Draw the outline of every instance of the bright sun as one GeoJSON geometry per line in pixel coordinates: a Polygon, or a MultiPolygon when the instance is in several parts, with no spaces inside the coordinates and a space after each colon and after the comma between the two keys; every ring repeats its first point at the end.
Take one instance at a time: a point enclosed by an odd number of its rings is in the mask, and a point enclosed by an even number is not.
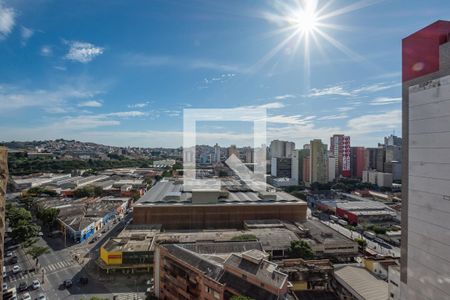
{"type": "Polygon", "coordinates": [[[305,78],[308,82],[310,76],[311,52],[312,44],[323,55],[325,55],[324,48],[325,44],[330,44],[351,58],[360,61],[364,58],[347,47],[337,39],[332,36],[328,32],[335,30],[341,30],[350,31],[354,29],[347,26],[337,25],[329,22],[334,18],[366,7],[375,4],[379,0],[360,0],[343,7],[335,7],[335,0],[272,0],[274,12],[265,12],[262,17],[278,26],[278,29],[273,32],[275,34],[281,34],[286,37],[281,41],[262,58],[254,67],[256,68],[265,64],[278,53],[285,49],[290,55],[294,54],[301,48],[304,58],[305,78]]]}

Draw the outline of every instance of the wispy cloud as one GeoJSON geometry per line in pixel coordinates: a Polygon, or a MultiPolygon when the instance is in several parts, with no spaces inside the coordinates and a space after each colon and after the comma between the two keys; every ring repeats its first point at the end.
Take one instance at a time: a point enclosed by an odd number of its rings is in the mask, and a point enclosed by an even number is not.
{"type": "Polygon", "coordinates": [[[71,86],[65,85],[53,90],[39,89],[28,89],[17,86],[8,86],[4,86],[0,91],[0,106],[2,109],[0,113],[9,111],[34,107],[42,108],[49,112],[65,112],[70,106],[70,101],[78,99],[88,99],[94,97],[102,91],[92,89],[82,86],[71,86]]]}
{"type": "Polygon", "coordinates": [[[142,108],[147,107],[150,103],[150,101],[144,101],[146,102],[142,102],[128,105],[128,108],[142,108]]]}
{"type": "Polygon", "coordinates": [[[315,118],[315,116],[311,116],[293,115],[290,116],[286,115],[274,115],[272,116],[268,116],[266,120],[269,123],[284,124],[288,124],[303,125],[310,124],[313,119],[315,118]]]}
{"type": "Polygon", "coordinates": [[[43,45],[45,46],[42,46],[40,50],[40,54],[43,56],[51,56],[53,53],[52,47],[47,45],[43,45]]]}
{"type": "Polygon", "coordinates": [[[130,53],[123,56],[123,60],[126,65],[145,67],[159,67],[166,66],[182,68],[212,70],[230,73],[241,73],[245,72],[245,68],[237,65],[218,62],[211,60],[205,59],[185,58],[169,56],[149,55],[142,54],[138,53],[130,53]]]}
{"type": "Polygon", "coordinates": [[[398,128],[401,124],[401,110],[393,110],[382,113],[376,114],[369,114],[354,118],[348,121],[347,125],[351,134],[364,134],[378,132],[387,132],[390,130],[398,128]]]}
{"type": "Polygon", "coordinates": [[[66,59],[83,63],[87,63],[91,61],[96,57],[104,53],[104,48],[94,45],[90,43],[78,41],[70,41],[66,42],[69,46],[69,50],[65,57],[66,59]]]}
{"type": "Polygon", "coordinates": [[[137,117],[147,116],[148,114],[148,113],[140,111],[124,111],[122,112],[116,112],[105,114],[105,116],[118,117],[124,118],[137,117]]]}
{"type": "Polygon", "coordinates": [[[347,87],[343,85],[337,85],[329,87],[323,88],[313,88],[307,96],[308,97],[336,96],[351,97],[359,96],[370,93],[374,93],[383,91],[398,87],[402,84],[399,83],[373,83],[375,84],[366,85],[354,88],[347,87]]]}
{"type": "Polygon", "coordinates": [[[286,94],[284,95],[275,96],[274,99],[276,100],[283,100],[293,98],[297,97],[296,96],[291,94],[286,94]]]}
{"type": "Polygon", "coordinates": [[[30,38],[33,36],[34,32],[35,31],[30,28],[28,28],[24,26],[22,26],[21,29],[21,42],[22,46],[25,46],[30,38]]]}
{"type": "Polygon", "coordinates": [[[333,115],[329,115],[320,117],[316,120],[336,120],[347,119],[348,117],[348,115],[344,114],[335,114],[333,115]]]}
{"type": "Polygon", "coordinates": [[[103,103],[101,101],[95,100],[91,100],[89,101],[85,101],[78,104],[79,107],[102,107],[103,103]]]}
{"type": "Polygon", "coordinates": [[[380,97],[375,99],[370,102],[370,105],[375,106],[387,105],[400,103],[402,99],[401,97],[380,97]]]}
{"type": "Polygon", "coordinates": [[[6,38],[12,31],[12,30],[15,25],[15,20],[16,14],[15,10],[9,7],[6,7],[0,0],[0,40],[2,40],[6,38]]]}

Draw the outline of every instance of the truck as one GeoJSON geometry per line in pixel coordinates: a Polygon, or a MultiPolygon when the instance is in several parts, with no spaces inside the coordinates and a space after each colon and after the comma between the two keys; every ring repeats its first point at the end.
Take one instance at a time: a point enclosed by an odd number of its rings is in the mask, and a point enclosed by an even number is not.
{"type": "Polygon", "coordinates": [[[348,222],[342,219],[340,219],[338,220],[338,224],[339,224],[343,226],[347,226],[348,224],[348,222]]]}

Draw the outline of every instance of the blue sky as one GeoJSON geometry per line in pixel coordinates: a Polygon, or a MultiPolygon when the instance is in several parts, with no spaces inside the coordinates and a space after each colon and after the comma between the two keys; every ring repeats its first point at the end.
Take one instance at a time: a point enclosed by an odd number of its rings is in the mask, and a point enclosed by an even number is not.
{"type": "MultiPolygon", "coordinates": [[[[344,133],[352,136],[352,145],[374,146],[393,131],[401,135],[401,98],[400,75],[402,38],[438,19],[449,19],[450,2],[446,0],[408,1],[399,0],[367,1],[334,0],[320,15],[331,15],[322,22],[334,25],[320,28],[333,42],[318,34],[310,35],[309,60],[305,59],[305,41],[295,37],[284,43],[291,33],[283,20],[296,6],[295,1],[224,1],[156,1],[0,1],[0,140],[33,140],[63,138],[125,146],[155,146],[176,147],[182,144],[183,108],[234,108],[247,109],[265,107],[268,111],[268,138],[290,139],[300,145],[314,138],[322,138],[327,144],[332,133],[344,133]]],[[[200,127],[199,142],[242,145],[250,144],[248,134],[253,130],[250,122],[207,122],[200,127]]],[[[318,1],[318,8],[331,1],[318,1]]]]}

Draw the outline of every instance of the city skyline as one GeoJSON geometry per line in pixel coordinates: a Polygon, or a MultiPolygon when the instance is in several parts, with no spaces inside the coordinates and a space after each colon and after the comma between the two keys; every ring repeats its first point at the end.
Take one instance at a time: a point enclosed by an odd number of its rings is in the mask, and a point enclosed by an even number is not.
{"type": "MultiPolygon", "coordinates": [[[[63,138],[116,146],[179,147],[182,143],[182,108],[234,108],[265,107],[268,111],[268,141],[275,139],[293,140],[298,146],[317,138],[325,141],[333,134],[342,133],[352,137],[352,145],[373,147],[385,136],[394,132],[401,136],[400,81],[400,39],[417,29],[439,17],[443,7],[450,4],[439,1],[428,3],[415,3],[406,11],[399,1],[363,1],[348,3],[336,1],[322,10],[328,25],[319,29],[333,40],[328,40],[319,34],[310,37],[310,60],[308,73],[304,47],[300,46],[294,51],[298,38],[284,42],[291,34],[285,27],[289,12],[279,1],[266,1],[257,5],[239,2],[234,4],[193,2],[190,6],[179,2],[155,2],[139,5],[124,5],[117,2],[110,3],[109,14],[102,17],[100,4],[74,4],[45,1],[32,3],[0,1],[0,63],[7,67],[1,69],[0,96],[1,111],[0,140],[41,140],[63,138]],[[283,17],[284,23],[276,19],[276,15],[283,17]],[[313,42],[317,38],[320,48],[313,42]]],[[[252,145],[241,122],[219,123],[204,124],[200,129],[200,144],[215,137],[221,145],[252,145]]],[[[301,24],[303,32],[311,29],[308,24],[301,24]]],[[[324,1],[318,1],[318,11],[325,5],[324,1]]],[[[292,2],[289,7],[296,9],[292,2]]]]}

